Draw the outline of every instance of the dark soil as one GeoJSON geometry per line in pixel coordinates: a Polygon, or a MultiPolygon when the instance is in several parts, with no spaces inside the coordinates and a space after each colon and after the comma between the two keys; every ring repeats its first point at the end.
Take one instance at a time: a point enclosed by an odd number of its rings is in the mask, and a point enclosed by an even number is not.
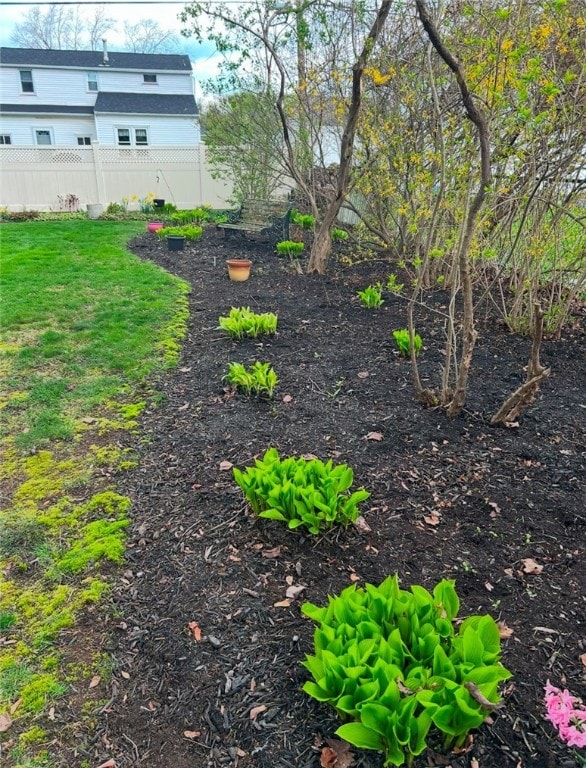
{"type": "MultiPolygon", "coordinates": [[[[354,581],[377,583],[396,571],[404,587],[419,583],[429,588],[442,578],[455,578],[463,615],[488,612],[513,631],[503,642],[503,662],[515,675],[503,688],[505,706],[476,733],[467,754],[440,756],[431,752],[415,761],[416,766],[446,765],[475,768],[563,768],[578,765],[543,716],[543,688],[547,679],[583,697],[586,643],[584,543],[585,381],[584,333],[576,328],[559,342],[544,342],[541,359],[553,372],[516,429],[490,426],[490,416],[523,379],[530,344],[482,311],[466,410],[452,421],[440,409],[425,409],[414,401],[410,365],[395,350],[391,331],[406,326],[403,301],[388,295],[380,311],[361,308],[355,291],[390,274],[389,261],[368,261],[350,267],[333,264],[327,277],[295,275],[267,244],[246,240],[227,241],[210,229],[201,242],[173,254],[154,236],[144,235],[132,242],[133,251],[192,283],[191,319],[180,366],[161,384],[165,401],[146,415],[141,465],[127,479],[126,488],[134,503],[126,571],[118,586],[112,644],[116,663],[112,699],[80,752],[98,762],[113,757],[117,766],[307,768],[320,766],[320,748],[340,724],[335,714],[300,691],[307,674],[299,663],[312,648],[313,624],[299,615],[303,598],[319,604],[354,581]],[[348,464],[355,472],[355,487],[364,486],[373,494],[362,508],[370,532],[353,528],[314,539],[251,515],[228,467],[248,465],[272,445],[284,456],[310,454],[348,464]],[[222,381],[230,361],[250,362],[271,361],[280,381],[274,401],[247,399],[229,392],[222,381]],[[216,326],[232,305],[279,313],[278,336],[234,343],[216,326]],[[253,258],[252,277],[244,283],[229,282],[224,261],[237,255],[253,258]],[[279,606],[290,583],[306,588],[288,607],[279,606]],[[203,636],[197,642],[189,622],[196,622],[203,636]],[[536,561],[542,572],[532,574],[527,558],[536,561]]],[[[420,367],[425,383],[432,387],[439,378],[443,334],[441,316],[418,310],[417,329],[424,341],[420,367]]],[[[382,767],[381,755],[353,749],[357,766],[382,767]]]]}

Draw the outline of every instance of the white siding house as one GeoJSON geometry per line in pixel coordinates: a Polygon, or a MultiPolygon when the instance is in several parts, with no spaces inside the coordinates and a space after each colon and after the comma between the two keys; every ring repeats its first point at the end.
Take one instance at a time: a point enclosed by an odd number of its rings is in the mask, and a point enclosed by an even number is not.
{"type": "Polygon", "coordinates": [[[180,146],[193,147],[201,141],[197,109],[193,94],[192,71],[189,58],[181,55],[27,49],[2,47],[0,51],[0,145],[31,146],[85,146],[97,141],[105,146],[180,146]]]}

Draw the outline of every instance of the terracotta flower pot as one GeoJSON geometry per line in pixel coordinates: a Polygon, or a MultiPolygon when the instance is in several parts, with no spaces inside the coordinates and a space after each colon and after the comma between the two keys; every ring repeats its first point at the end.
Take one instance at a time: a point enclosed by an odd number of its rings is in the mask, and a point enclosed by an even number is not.
{"type": "Polygon", "coordinates": [[[153,233],[163,228],[165,223],[161,222],[150,222],[147,224],[147,228],[148,232],[153,233]]]}
{"type": "Polygon", "coordinates": [[[251,260],[239,259],[233,259],[227,261],[229,276],[230,280],[239,282],[247,280],[250,275],[250,271],[252,264],[251,260]]]}

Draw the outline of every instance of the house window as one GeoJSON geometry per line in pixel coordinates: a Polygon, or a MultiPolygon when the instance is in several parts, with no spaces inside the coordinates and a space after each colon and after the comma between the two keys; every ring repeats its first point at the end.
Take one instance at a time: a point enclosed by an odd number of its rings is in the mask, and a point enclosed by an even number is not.
{"type": "Polygon", "coordinates": [[[155,74],[143,74],[143,80],[144,84],[157,84],[157,75],[155,74]]]}
{"type": "Polygon", "coordinates": [[[117,142],[119,146],[148,146],[148,128],[140,128],[132,127],[130,128],[117,128],[117,142]]]}
{"type": "Polygon", "coordinates": [[[11,136],[7,134],[3,134],[5,135],[0,135],[0,145],[9,145],[12,143],[11,140],[11,136]]]}
{"type": "Polygon", "coordinates": [[[147,129],[143,128],[135,128],[135,144],[138,146],[148,146],[148,138],[147,129]]]}
{"type": "Polygon", "coordinates": [[[35,131],[36,145],[53,145],[52,134],[50,129],[36,129],[35,131]]]}
{"type": "Polygon", "coordinates": [[[32,71],[28,70],[21,70],[20,73],[21,87],[23,93],[34,93],[34,87],[32,75],[32,71]]]}
{"type": "Polygon", "coordinates": [[[89,136],[78,136],[77,139],[77,144],[81,146],[87,145],[91,145],[91,137],[89,136]]]}
{"type": "Polygon", "coordinates": [[[87,87],[88,91],[97,92],[99,91],[98,84],[98,77],[97,72],[87,72],[87,87]]]}
{"type": "Polygon", "coordinates": [[[130,130],[125,128],[119,128],[118,130],[117,128],[118,145],[123,146],[131,146],[131,139],[130,130]]]}

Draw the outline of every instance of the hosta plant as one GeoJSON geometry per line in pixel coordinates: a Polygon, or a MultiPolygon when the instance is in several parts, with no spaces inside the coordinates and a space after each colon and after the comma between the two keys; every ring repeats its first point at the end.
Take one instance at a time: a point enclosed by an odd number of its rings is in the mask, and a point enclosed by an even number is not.
{"type": "Polygon", "coordinates": [[[230,363],[226,377],[228,383],[246,394],[265,395],[269,397],[273,396],[274,390],[278,383],[277,375],[270,364],[257,361],[248,368],[237,362],[230,363]]]}
{"type": "Polygon", "coordinates": [[[304,249],[304,243],[295,241],[286,240],[276,243],[276,249],[277,253],[282,256],[287,256],[290,258],[295,258],[301,255],[304,249]]]}
{"type": "Polygon", "coordinates": [[[363,290],[357,292],[357,293],[363,306],[370,309],[380,308],[384,302],[382,295],[382,285],[380,282],[369,286],[363,290]]]}
{"type": "Polygon", "coordinates": [[[348,231],[338,228],[331,228],[330,235],[333,243],[337,243],[347,241],[349,237],[348,231]]]}
{"type": "Polygon", "coordinates": [[[187,240],[192,241],[198,240],[202,235],[203,231],[202,227],[193,225],[184,225],[186,226],[168,227],[164,227],[156,231],[156,233],[159,237],[163,237],[171,235],[174,236],[184,236],[187,240]]]}
{"type": "MultiPolygon", "coordinates": [[[[410,356],[410,342],[409,331],[406,329],[402,329],[393,331],[393,335],[400,354],[406,357],[410,356]]],[[[414,343],[415,354],[418,355],[422,345],[422,340],[420,334],[414,333],[413,343],[414,343]]]]}
{"type": "Polygon", "coordinates": [[[232,307],[228,316],[219,317],[219,328],[226,331],[232,337],[238,339],[246,337],[251,337],[255,338],[264,334],[272,334],[276,333],[277,325],[277,315],[272,313],[265,313],[259,314],[255,313],[248,307],[242,307],[238,308],[232,307]]]}
{"type": "Polygon", "coordinates": [[[411,764],[414,757],[424,751],[429,730],[433,727],[443,733],[445,749],[461,746],[471,730],[480,726],[491,710],[501,706],[497,686],[511,675],[499,662],[501,652],[498,626],[489,615],[468,617],[455,630],[454,621],[460,607],[453,581],[443,580],[430,592],[418,585],[402,591],[396,575],[386,579],[377,587],[367,583],[363,589],[352,585],[330,599],[326,608],[305,602],[301,611],[317,624],[314,636],[315,655],[306,657],[304,665],[314,679],[303,686],[307,694],[334,707],[346,722],[335,733],[358,748],[381,750],[385,756],[385,766],[411,764]]]}
{"type": "Polygon", "coordinates": [[[358,504],[371,496],[366,490],[360,489],[352,493],[349,490],[353,482],[353,470],[344,464],[333,466],[331,460],[325,463],[316,458],[309,459],[290,457],[282,460],[276,449],[272,448],[267,451],[262,459],[256,461],[254,466],[242,471],[234,469],[235,480],[242,490],[254,513],[261,517],[285,522],[291,530],[303,526],[314,535],[337,524],[346,525],[355,522],[359,515],[358,504]]]}
{"type": "Polygon", "coordinates": [[[291,221],[303,229],[308,230],[312,229],[315,224],[315,217],[310,214],[303,214],[298,211],[293,210],[291,214],[291,221]]]}

